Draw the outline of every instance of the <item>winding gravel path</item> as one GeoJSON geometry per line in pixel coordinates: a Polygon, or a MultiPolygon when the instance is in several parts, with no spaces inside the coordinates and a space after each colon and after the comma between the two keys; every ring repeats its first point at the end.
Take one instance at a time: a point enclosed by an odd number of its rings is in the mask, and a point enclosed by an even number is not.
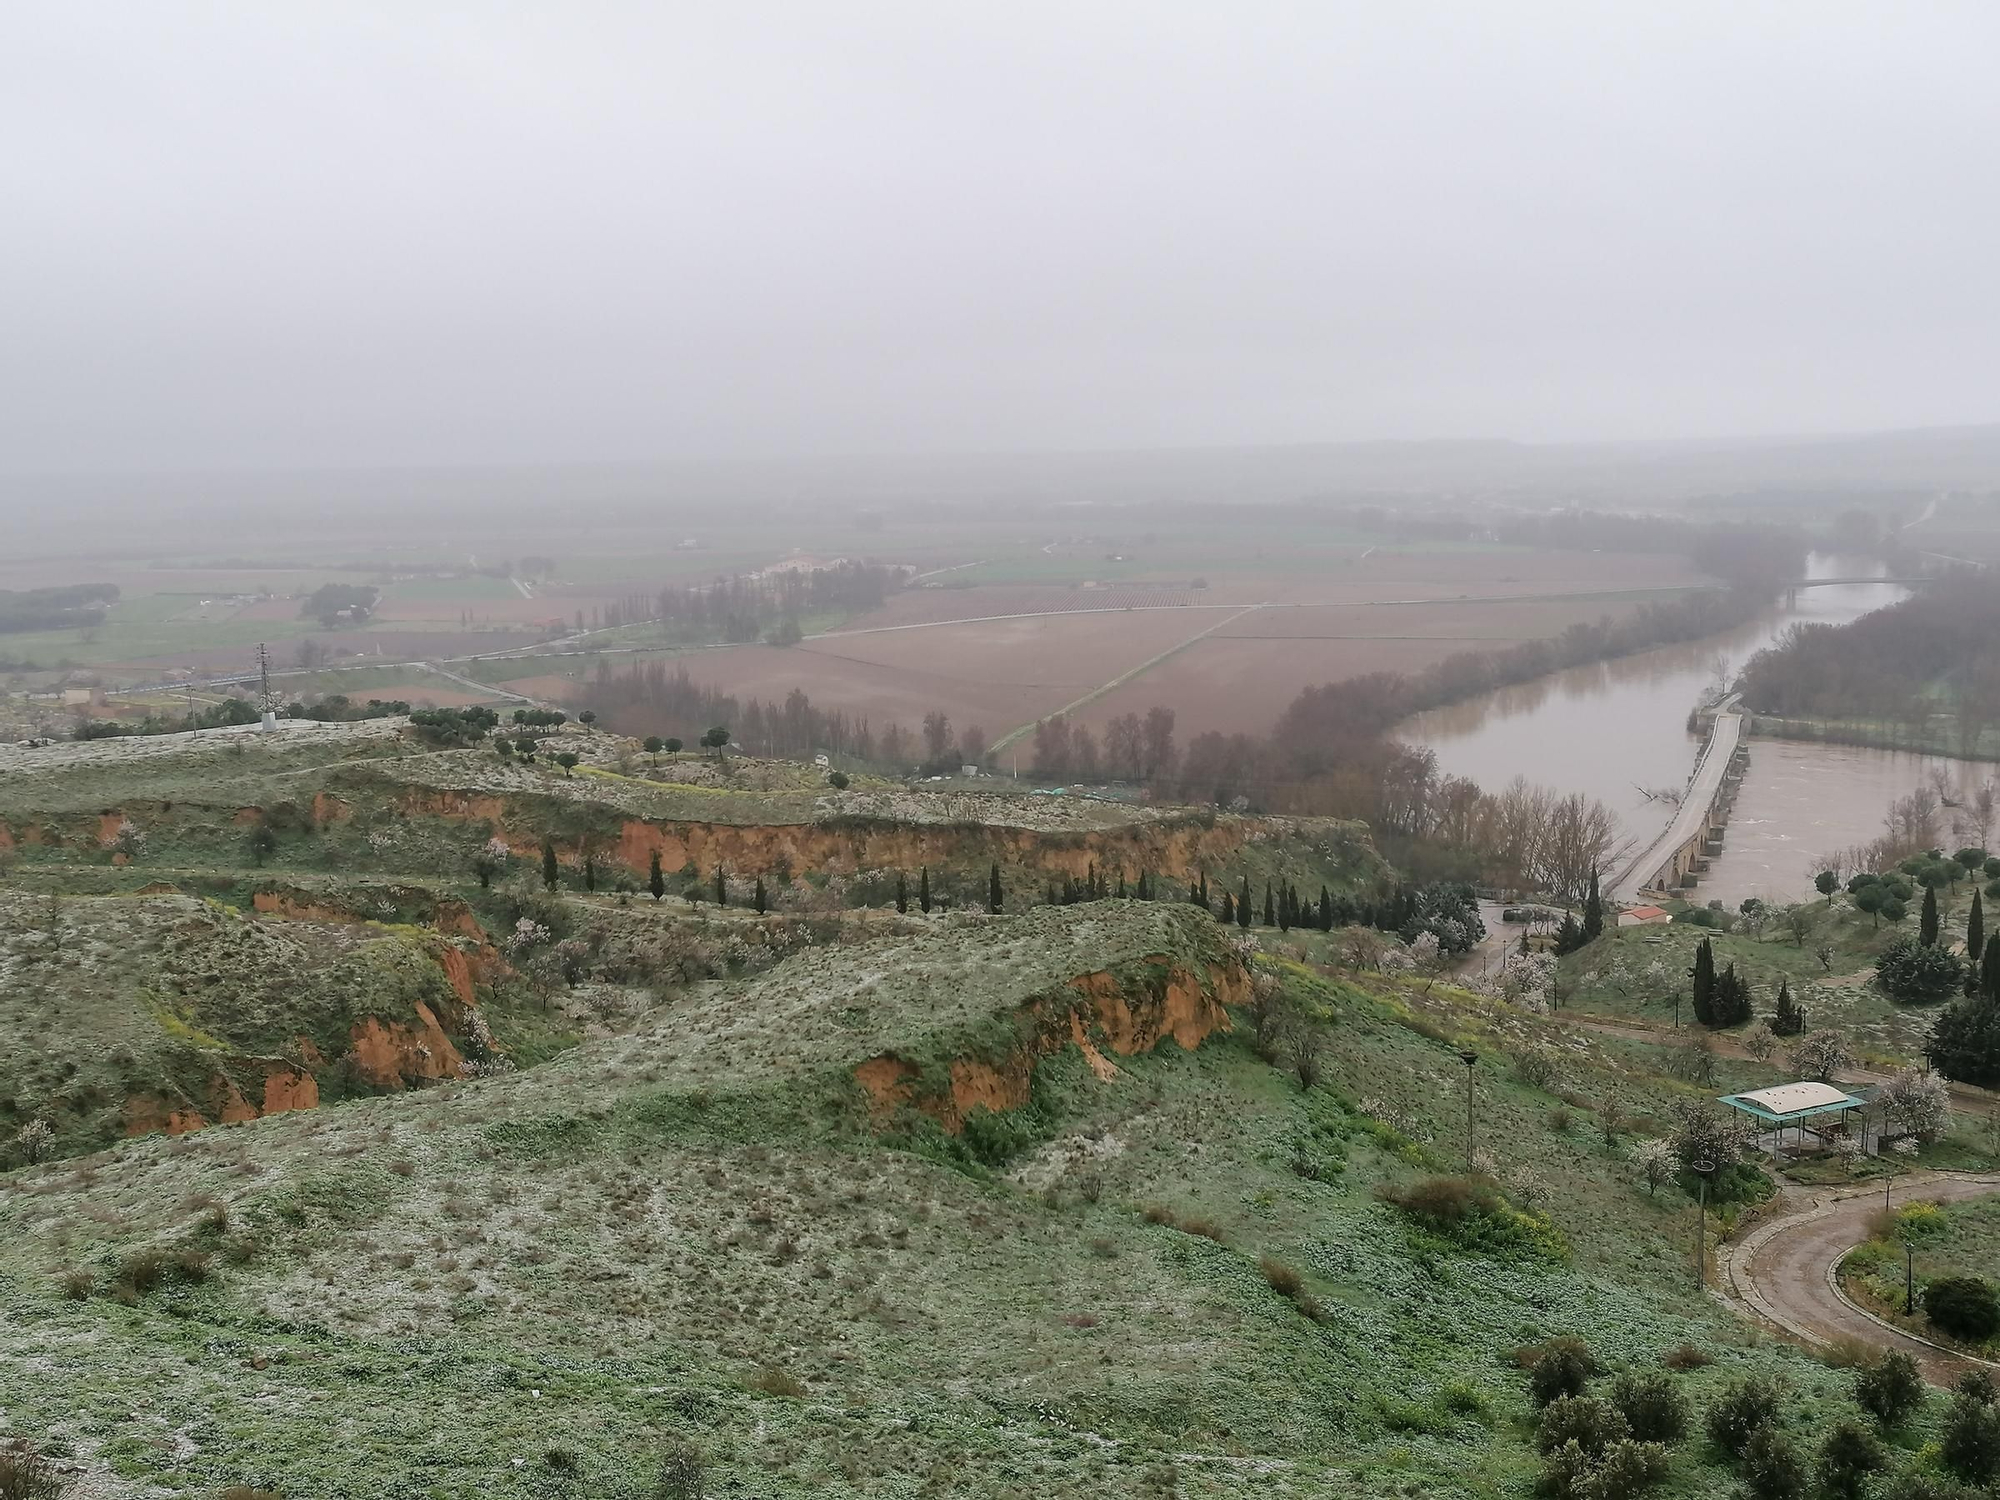
{"type": "MultiPolygon", "coordinates": [[[[1717,1277],[1725,1301],[1815,1347],[1846,1337],[1910,1352],[1931,1382],[1945,1387],[1979,1361],[1945,1351],[1870,1316],[1848,1301],[1835,1284],[1834,1270],[1845,1253],[1868,1238],[1868,1221],[1884,1204],[1881,1187],[1819,1189],[1786,1188],[1777,1213],[1737,1243],[1722,1248],[1717,1277]]],[[[1896,1181],[1892,1201],[1956,1201],[2000,1193],[2000,1174],[1924,1173],[1896,1181]]]]}

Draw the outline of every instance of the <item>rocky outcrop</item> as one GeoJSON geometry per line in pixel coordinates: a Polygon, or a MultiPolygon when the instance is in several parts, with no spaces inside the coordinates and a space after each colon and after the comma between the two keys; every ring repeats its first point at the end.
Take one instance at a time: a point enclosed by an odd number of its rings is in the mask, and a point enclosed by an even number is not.
{"type": "Polygon", "coordinates": [[[933,1117],[948,1133],[959,1134],[972,1111],[983,1108],[999,1113],[1028,1103],[1035,1068],[1042,1058],[1075,1044],[1099,1080],[1110,1081],[1119,1071],[1105,1054],[1128,1056],[1148,1052],[1167,1039],[1190,1051],[1214,1034],[1231,1028],[1226,1006],[1248,999],[1249,979],[1241,962],[1230,956],[1199,964],[1156,955],[1116,970],[1100,970],[1078,975],[1062,990],[1029,1002],[1015,1016],[1023,1042],[1002,1059],[962,1058],[951,1060],[941,1082],[930,1082],[916,1065],[890,1054],[870,1059],[853,1069],[878,1119],[909,1106],[933,1117]]]}
{"type": "MultiPolygon", "coordinates": [[[[318,1085],[311,1074],[280,1059],[261,1060],[263,1075],[254,1101],[234,1078],[218,1070],[193,1091],[171,1095],[154,1092],[137,1093],[127,1098],[123,1112],[124,1133],[130,1136],[162,1131],[177,1135],[218,1123],[233,1123],[315,1106],[319,1103],[318,1085]]],[[[254,1067],[260,1060],[245,1060],[254,1067]]]]}
{"type": "Polygon", "coordinates": [[[464,1061],[430,1008],[421,1001],[414,1004],[415,1023],[392,1022],[369,1016],[352,1029],[350,1054],[359,1075],[373,1087],[402,1090],[407,1084],[462,1076],[464,1061]]]}
{"type": "MultiPolygon", "coordinates": [[[[1115,881],[1119,872],[1183,880],[1228,864],[1248,841],[1270,835],[1277,825],[1255,818],[1190,815],[1141,818],[1123,826],[1061,832],[980,822],[922,823],[865,817],[794,823],[706,822],[621,818],[614,834],[593,836],[590,851],[643,876],[656,852],[664,870],[709,873],[718,867],[747,876],[783,869],[848,874],[871,870],[1000,865],[1053,877],[1086,877],[1093,867],[1115,881]]],[[[403,815],[485,823],[521,858],[538,857],[544,832],[554,831],[559,856],[576,859],[584,852],[581,840],[546,827],[549,817],[530,800],[470,791],[411,789],[399,799],[403,815]]]]}
{"type": "Polygon", "coordinates": [[[616,856],[635,872],[645,872],[655,851],[667,871],[725,869],[749,874],[782,868],[846,874],[869,870],[981,865],[991,863],[1082,879],[1092,870],[1135,877],[1143,870],[1167,878],[1186,879],[1199,869],[1220,867],[1242,847],[1243,830],[1231,822],[1205,827],[1197,820],[1136,823],[1128,827],[1059,835],[994,825],[922,826],[892,823],[765,825],[650,822],[632,819],[621,824],[616,856]]]}

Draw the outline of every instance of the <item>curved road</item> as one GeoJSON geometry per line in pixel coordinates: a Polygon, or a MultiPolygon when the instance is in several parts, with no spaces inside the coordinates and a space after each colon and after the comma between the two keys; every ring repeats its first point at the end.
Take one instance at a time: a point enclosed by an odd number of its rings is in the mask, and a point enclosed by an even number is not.
{"type": "MultiPolygon", "coordinates": [[[[1880,1188],[1821,1190],[1787,1189],[1785,1211],[1751,1232],[1741,1243],[1724,1248],[1718,1275],[1725,1299],[1813,1346],[1851,1337],[1872,1345],[1902,1349],[1912,1355],[1932,1383],[1946,1386],[1980,1361],[1949,1353],[1866,1316],[1843,1298],[1834,1286],[1833,1272],[1842,1256],[1868,1238],[1868,1220],[1883,1206],[1880,1188]]],[[[1896,1182],[1895,1201],[1955,1201],[2000,1193],[2000,1174],[1966,1175],[1921,1174],[1896,1182]]]]}

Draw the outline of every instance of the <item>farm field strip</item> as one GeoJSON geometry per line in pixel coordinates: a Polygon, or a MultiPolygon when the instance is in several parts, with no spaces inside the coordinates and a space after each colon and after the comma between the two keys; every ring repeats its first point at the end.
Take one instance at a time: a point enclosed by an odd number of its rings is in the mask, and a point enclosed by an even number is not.
{"type": "Polygon", "coordinates": [[[1238,610],[1257,607],[1234,604],[1184,604],[1093,606],[962,617],[850,628],[815,633],[805,638],[812,641],[950,626],[1092,614],[1119,614],[1171,610],[1238,610]]]}
{"type": "MultiPolygon", "coordinates": [[[[1260,605],[1249,605],[1220,622],[1102,684],[1056,711],[1066,715],[1087,706],[1139,677],[1151,668],[1205,639],[1236,619],[1264,607],[1260,605]]],[[[1017,741],[1033,730],[1038,719],[1015,728],[991,746],[991,751],[997,751],[1017,741]]]]}

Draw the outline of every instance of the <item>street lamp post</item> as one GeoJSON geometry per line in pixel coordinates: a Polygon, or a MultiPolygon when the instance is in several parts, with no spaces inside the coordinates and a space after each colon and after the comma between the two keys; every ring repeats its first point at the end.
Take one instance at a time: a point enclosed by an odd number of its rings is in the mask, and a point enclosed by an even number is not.
{"type": "Polygon", "coordinates": [[[1697,1262],[1697,1284],[1706,1288],[1706,1250],[1705,1243],[1706,1189],[1709,1176],[1715,1169],[1715,1162],[1702,1157],[1691,1164],[1691,1169],[1698,1177],[1697,1262]]]}
{"type": "Polygon", "coordinates": [[[1906,1266],[1906,1287],[1905,1310],[1907,1316],[1913,1312],[1913,1242],[1905,1240],[1906,1266]]]}
{"type": "Polygon", "coordinates": [[[1472,1174],[1474,1162],[1474,1069],[1479,1056],[1471,1050],[1464,1050],[1459,1053],[1460,1060],[1467,1066],[1467,1131],[1466,1168],[1468,1175],[1472,1174]]]}

